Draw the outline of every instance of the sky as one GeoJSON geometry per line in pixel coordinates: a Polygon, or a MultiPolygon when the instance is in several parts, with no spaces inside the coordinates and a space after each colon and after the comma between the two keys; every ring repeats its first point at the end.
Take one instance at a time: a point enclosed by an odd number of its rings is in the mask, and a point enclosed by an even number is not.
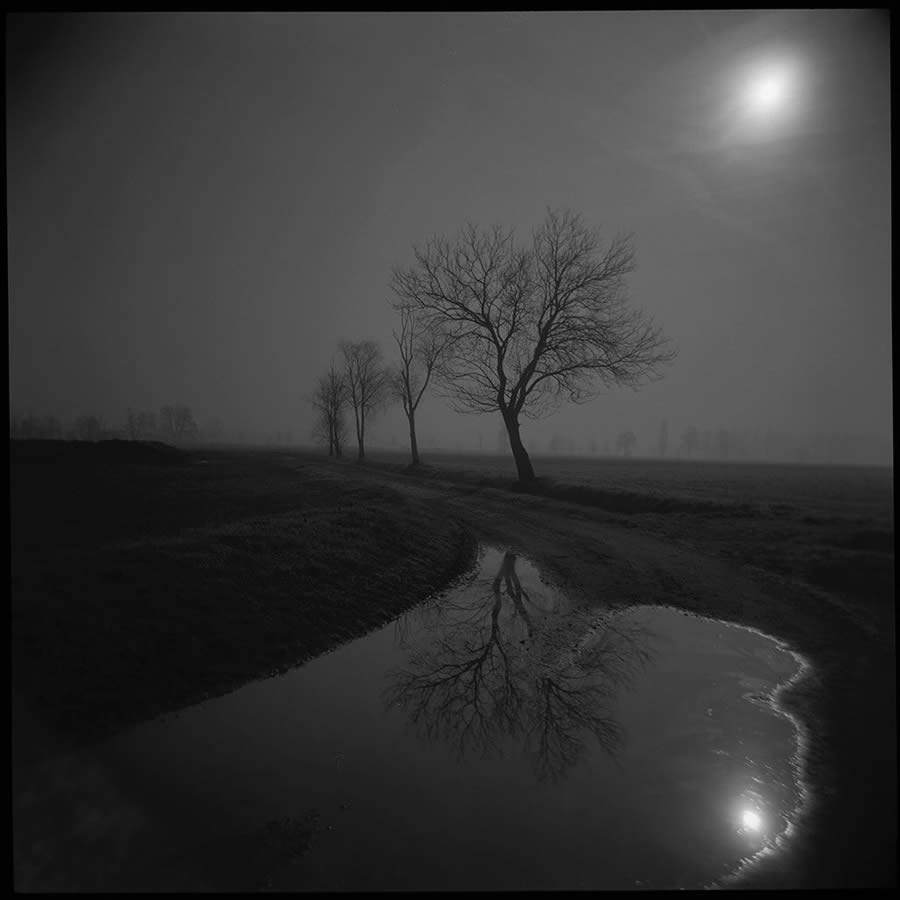
{"type": "MultiPolygon", "coordinates": [[[[313,425],[307,397],[342,340],[374,339],[393,360],[390,270],[412,262],[412,247],[433,234],[453,235],[465,222],[512,227],[526,238],[550,208],[574,210],[605,236],[633,233],[637,267],[628,284],[630,302],[650,315],[680,353],[663,378],[636,391],[617,387],[585,405],[563,407],[552,419],[523,425],[525,443],[559,433],[608,440],[629,427],[649,441],[661,425],[852,433],[892,440],[889,43],[884,13],[859,10],[554,12],[550,13],[156,13],[7,15],[6,125],[10,409],[66,419],[89,413],[120,424],[127,411],[185,402],[200,424],[219,418],[228,431],[290,432],[307,442],[313,425]],[[784,76],[775,108],[750,107],[748,90],[774,72],[784,76]]],[[[499,417],[456,415],[432,393],[421,402],[418,431],[433,441],[496,443],[499,417]]],[[[394,407],[374,424],[375,441],[405,440],[402,411],[394,407]]]]}

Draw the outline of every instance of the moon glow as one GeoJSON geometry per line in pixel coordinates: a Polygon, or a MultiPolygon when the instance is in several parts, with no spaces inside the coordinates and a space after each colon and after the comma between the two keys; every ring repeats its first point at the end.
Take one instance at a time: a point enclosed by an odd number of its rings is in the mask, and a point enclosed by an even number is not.
{"type": "Polygon", "coordinates": [[[796,86],[796,78],[791,66],[784,63],[770,63],[757,68],[748,75],[744,90],[744,100],[747,113],[757,120],[770,120],[784,114],[789,110],[796,86]]]}

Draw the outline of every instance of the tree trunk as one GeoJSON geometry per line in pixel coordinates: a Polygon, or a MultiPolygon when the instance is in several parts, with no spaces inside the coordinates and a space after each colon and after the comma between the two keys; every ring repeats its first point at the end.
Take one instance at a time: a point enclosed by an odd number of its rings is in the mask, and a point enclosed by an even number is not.
{"type": "Polygon", "coordinates": [[[358,462],[363,462],[365,458],[364,441],[364,419],[361,418],[359,422],[357,430],[358,444],[358,462]]]}
{"type": "Polygon", "coordinates": [[[412,465],[415,466],[419,464],[419,458],[415,428],[414,413],[409,411],[408,416],[410,440],[410,445],[412,461],[412,465]]]}
{"type": "Polygon", "coordinates": [[[510,412],[503,415],[504,422],[506,426],[512,452],[517,468],[520,484],[527,485],[535,481],[535,473],[530,459],[521,439],[519,425],[516,413],[510,412]]]}

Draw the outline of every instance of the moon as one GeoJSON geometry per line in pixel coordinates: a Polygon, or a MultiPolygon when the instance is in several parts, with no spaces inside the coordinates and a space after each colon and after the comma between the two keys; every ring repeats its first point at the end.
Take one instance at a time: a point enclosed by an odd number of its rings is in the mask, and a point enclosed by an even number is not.
{"type": "Polygon", "coordinates": [[[772,62],[757,67],[748,74],[743,93],[746,112],[754,119],[761,122],[775,119],[789,112],[796,90],[796,74],[789,64],[782,62],[778,63],[772,62]]]}
{"type": "Polygon", "coordinates": [[[786,80],[783,73],[775,71],[766,73],[756,78],[751,84],[748,90],[748,101],[753,109],[763,114],[769,113],[777,109],[784,101],[787,91],[786,80]]]}

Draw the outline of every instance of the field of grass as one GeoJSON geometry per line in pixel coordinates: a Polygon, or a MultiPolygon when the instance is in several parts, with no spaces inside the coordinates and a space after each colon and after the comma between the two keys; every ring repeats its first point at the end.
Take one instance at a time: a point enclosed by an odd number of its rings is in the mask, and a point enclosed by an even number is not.
{"type": "Polygon", "coordinates": [[[475,546],[460,526],[430,507],[379,485],[338,485],[306,472],[302,464],[246,452],[217,454],[200,464],[196,455],[180,466],[15,463],[11,468],[12,636],[14,690],[64,739],[90,740],[301,662],[394,617],[467,567],[475,546]]]}
{"type": "MultiPolygon", "coordinates": [[[[884,521],[893,520],[893,470],[887,467],[876,467],[677,460],[607,457],[545,457],[536,455],[533,461],[539,485],[547,489],[568,487],[580,489],[582,502],[590,502],[592,493],[606,499],[618,494],[623,500],[617,512],[679,511],[679,501],[684,511],[702,512],[722,505],[742,506],[762,511],[820,518],[833,514],[869,518],[874,514],[884,521]],[[656,501],[659,506],[649,502],[643,507],[639,500],[656,501]]],[[[424,469],[434,468],[461,477],[498,486],[510,485],[516,478],[514,462],[508,455],[429,453],[423,456],[424,469]]],[[[368,454],[372,460],[403,467],[408,461],[408,453],[381,451],[368,454]]]]}

